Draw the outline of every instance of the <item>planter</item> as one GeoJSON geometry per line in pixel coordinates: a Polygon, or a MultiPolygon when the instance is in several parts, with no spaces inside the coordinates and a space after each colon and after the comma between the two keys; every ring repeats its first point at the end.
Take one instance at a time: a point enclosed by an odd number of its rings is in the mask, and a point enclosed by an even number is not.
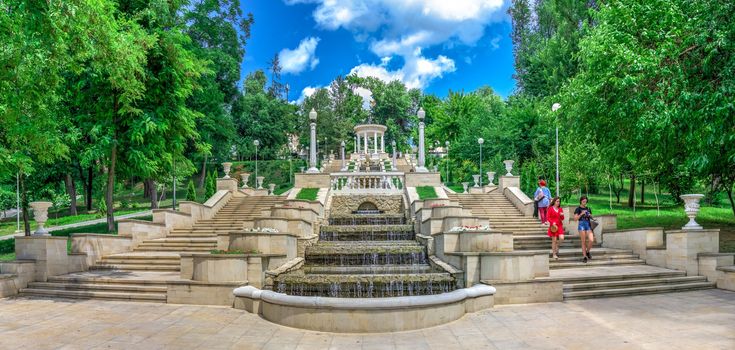
{"type": "Polygon", "coordinates": [[[700,209],[699,201],[705,196],[702,194],[687,194],[679,196],[685,203],[684,210],[686,214],[690,221],[681,229],[689,230],[694,229],[702,229],[702,226],[696,223],[695,219],[698,214],[700,209]]]}
{"type": "Polygon", "coordinates": [[[40,201],[38,202],[30,202],[29,205],[33,208],[34,212],[34,219],[38,226],[36,230],[33,235],[36,236],[49,236],[48,231],[44,227],[45,224],[48,218],[48,208],[54,204],[50,202],[44,202],[40,201]]]}
{"type": "Polygon", "coordinates": [[[230,162],[226,162],[222,163],[224,170],[224,179],[228,179],[230,178],[229,174],[231,169],[232,163],[230,162]]]}
{"type": "Polygon", "coordinates": [[[474,186],[472,187],[479,187],[479,181],[480,175],[472,175],[474,183],[474,186]]]}
{"type": "Polygon", "coordinates": [[[249,179],[250,173],[242,173],[240,174],[241,178],[243,184],[241,188],[246,189],[244,188],[248,188],[248,186],[247,184],[249,179]]]}
{"type": "Polygon", "coordinates": [[[468,193],[469,182],[462,182],[463,187],[464,191],[463,193],[468,193]]]}
{"type": "Polygon", "coordinates": [[[512,160],[504,160],[503,162],[505,166],[507,173],[505,176],[513,176],[511,172],[513,167],[514,161],[512,160]]]}
{"type": "Polygon", "coordinates": [[[269,195],[274,195],[275,185],[276,187],[276,185],[272,183],[268,185],[269,195]]]}
{"type": "Polygon", "coordinates": [[[257,189],[263,189],[264,176],[259,176],[257,178],[256,176],[257,185],[257,189]]]}
{"type": "Polygon", "coordinates": [[[495,176],[495,172],[487,172],[488,180],[488,185],[493,185],[493,183],[495,176]]]}

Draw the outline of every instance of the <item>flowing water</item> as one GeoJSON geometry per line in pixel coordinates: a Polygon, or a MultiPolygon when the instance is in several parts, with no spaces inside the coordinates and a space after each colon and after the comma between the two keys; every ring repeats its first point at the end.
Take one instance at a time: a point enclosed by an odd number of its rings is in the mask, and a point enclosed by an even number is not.
{"type": "Polygon", "coordinates": [[[399,215],[367,213],[333,217],[329,218],[329,224],[320,228],[319,243],[307,248],[304,267],[298,270],[280,275],[275,278],[274,290],[291,295],[366,298],[438,294],[454,290],[456,282],[450,274],[433,268],[428,262],[425,247],[416,241],[413,226],[406,223],[406,219],[399,215]]]}

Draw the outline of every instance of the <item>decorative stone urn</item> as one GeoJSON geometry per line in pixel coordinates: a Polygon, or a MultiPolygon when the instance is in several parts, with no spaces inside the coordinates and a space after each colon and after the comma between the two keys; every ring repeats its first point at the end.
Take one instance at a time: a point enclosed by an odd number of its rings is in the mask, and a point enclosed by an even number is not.
{"type": "Polygon", "coordinates": [[[257,185],[257,189],[263,189],[263,185],[264,177],[262,176],[258,176],[257,178],[256,176],[257,185]]]}
{"type": "Polygon", "coordinates": [[[300,168],[300,172],[303,173],[305,172],[305,167],[301,166],[300,168]]]}
{"type": "Polygon", "coordinates": [[[49,236],[48,231],[44,227],[45,224],[48,218],[48,208],[54,204],[51,202],[47,202],[39,201],[37,202],[30,202],[29,205],[33,208],[34,212],[34,219],[37,224],[37,228],[33,235],[36,236],[49,236]]]}
{"type": "Polygon", "coordinates": [[[469,182],[462,182],[463,188],[464,188],[464,192],[462,193],[468,193],[469,182]]]}
{"type": "Polygon", "coordinates": [[[512,160],[504,160],[503,162],[505,166],[507,173],[505,176],[513,176],[511,172],[513,167],[514,161],[512,160]]]}
{"type": "Polygon", "coordinates": [[[495,176],[495,172],[487,172],[488,181],[488,185],[493,185],[494,178],[495,176]]]}
{"type": "Polygon", "coordinates": [[[687,230],[698,229],[702,229],[702,226],[697,223],[695,219],[698,214],[700,210],[700,199],[705,196],[702,194],[687,194],[679,196],[685,202],[684,209],[685,212],[690,221],[686,225],[681,228],[687,230]]]}
{"type": "Polygon", "coordinates": [[[248,188],[248,186],[247,184],[249,179],[250,173],[240,173],[241,178],[242,182],[243,183],[241,188],[243,189],[248,188]]]}
{"type": "Polygon", "coordinates": [[[435,165],[433,167],[433,172],[438,172],[438,167],[439,166],[435,165]]]}
{"type": "Polygon", "coordinates": [[[228,179],[230,178],[229,174],[231,169],[232,163],[230,162],[223,162],[222,165],[224,169],[224,179],[228,179]]]}
{"type": "Polygon", "coordinates": [[[480,175],[478,174],[474,175],[472,175],[474,182],[474,186],[472,187],[479,187],[479,181],[480,175]]]}
{"type": "Polygon", "coordinates": [[[268,186],[269,195],[274,195],[275,186],[277,186],[273,183],[270,183],[268,186]]]}

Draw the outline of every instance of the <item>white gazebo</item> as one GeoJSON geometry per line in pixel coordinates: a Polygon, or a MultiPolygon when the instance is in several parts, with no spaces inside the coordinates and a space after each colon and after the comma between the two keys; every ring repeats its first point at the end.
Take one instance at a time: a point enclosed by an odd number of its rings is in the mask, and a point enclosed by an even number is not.
{"type": "Polygon", "coordinates": [[[361,154],[370,154],[372,149],[372,154],[377,155],[385,153],[385,140],[384,138],[387,127],[383,125],[373,124],[362,124],[354,127],[354,131],[356,135],[355,146],[356,153],[361,154]],[[373,142],[369,142],[371,138],[373,142]]]}

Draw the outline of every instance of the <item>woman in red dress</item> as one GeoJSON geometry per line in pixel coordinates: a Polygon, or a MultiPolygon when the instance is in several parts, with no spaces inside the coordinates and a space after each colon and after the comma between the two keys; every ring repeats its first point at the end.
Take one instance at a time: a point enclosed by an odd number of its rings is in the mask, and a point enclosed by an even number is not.
{"type": "Polygon", "coordinates": [[[554,259],[558,259],[559,241],[564,241],[564,231],[563,226],[564,214],[562,209],[560,206],[560,197],[554,197],[551,202],[547,214],[547,220],[549,223],[549,227],[547,233],[552,240],[552,253],[554,259]]]}

